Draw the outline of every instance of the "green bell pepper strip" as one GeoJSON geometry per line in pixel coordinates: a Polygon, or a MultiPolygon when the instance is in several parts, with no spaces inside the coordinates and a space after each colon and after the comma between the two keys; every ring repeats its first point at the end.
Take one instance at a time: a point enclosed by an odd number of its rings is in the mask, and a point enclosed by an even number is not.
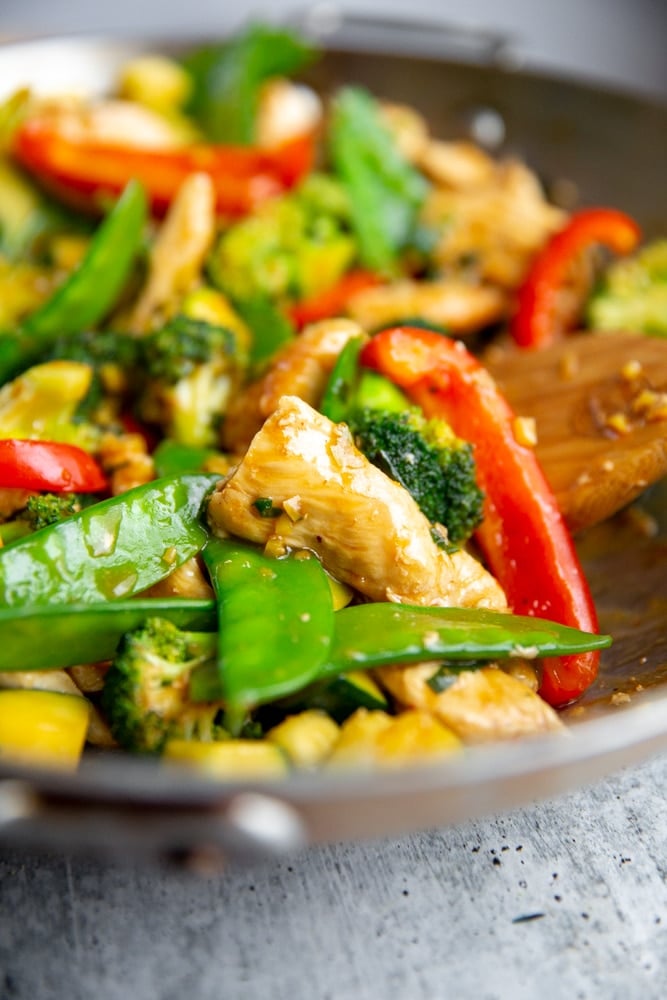
{"type": "Polygon", "coordinates": [[[151,598],[138,598],[133,600],[93,604],[53,605],[34,607],[0,609],[0,671],[19,671],[60,669],[83,663],[96,662],[112,658],[123,634],[141,625],[147,618],[159,616],[188,631],[204,631],[216,629],[216,608],[213,599],[151,598]]]}
{"type": "Polygon", "coordinates": [[[142,187],[137,181],[130,181],[115,205],[96,232],[81,264],[45,304],[25,320],[24,327],[29,334],[42,338],[77,332],[97,324],[114,304],[124,285],[140,246],[146,217],[146,197],[142,187]]]}
{"type": "Polygon", "coordinates": [[[336,612],[333,638],[328,659],[321,667],[320,676],[331,676],[352,670],[367,669],[394,664],[407,664],[439,659],[488,661],[513,657],[533,658],[564,655],[608,647],[612,641],[610,636],[589,633],[541,619],[486,610],[402,605],[382,602],[348,607],[336,612]]]}
{"type": "MultiPolygon", "coordinates": [[[[315,557],[290,556],[279,559],[269,557],[256,547],[240,541],[212,539],[205,547],[203,555],[217,599],[219,620],[218,695],[226,702],[226,724],[237,730],[248,708],[289,694],[303,687],[316,677],[329,654],[334,624],[334,615],[330,588],[324,569],[315,557]]],[[[192,678],[191,697],[196,701],[202,696],[192,678]]]]}
{"type": "Polygon", "coordinates": [[[202,549],[208,537],[208,532],[198,517],[204,497],[220,478],[215,475],[198,474],[156,480],[86,508],[58,523],[39,530],[0,550],[0,606],[17,607],[50,604],[94,603],[129,597],[150,587],[202,549]]]}

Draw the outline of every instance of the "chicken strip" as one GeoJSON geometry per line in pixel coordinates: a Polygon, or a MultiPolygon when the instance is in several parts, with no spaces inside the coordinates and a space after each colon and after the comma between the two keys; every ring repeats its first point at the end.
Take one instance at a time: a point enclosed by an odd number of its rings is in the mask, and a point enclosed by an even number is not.
{"type": "Polygon", "coordinates": [[[523,164],[511,161],[498,165],[488,183],[458,189],[444,186],[433,189],[424,209],[424,220],[427,224],[444,227],[434,255],[444,273],[452,270],[455,274],[464,260],[471,259],[481,280],[512,290],[520,285],[534,255],[564,223],[565,215],[560,209],[548,203],[536,176],[523,164]]]}
{"type": "Polygon", "coordinates": [[[368,329],[381,328],[415,317],[447,328],[458,335],[473,332],[503,319],[508,309],[508,299],[501,289],[488,285],[474,284],[461,280],[420,281],[404,279],[395,283],[362,290],[350,299],[347,309],[351,317],[368,329]]]}
{"type": "Polygon", "coordinates": [[[294,394],[312,405],[318,404],[340,352],[351,338],[365,335],[358,324],[346,319],[329,319],[310,325],[293,341],[280,351],[264,375],[231,400],[223,426],[223,446],[234,453],[244,451],[265,420],[276,408],[281,397],[294,394]]]}
{"type": "Polygon", "coordinates": [[[144,333],[163,321],[175,301],[192,287],[199,276],[215,235],[215,191],[210,176],[204,173],[193,173],[183,182],[160,229],[151,252],[148,278],[127,322],[127,327],[135,333],[144,333]]]}
{"type": "Polygon", "coordinates": [[[433,540],[430,524],[408,492],[374,466],[357,450],[346,424],[334,424],[296,396],[284,396],[254,439],[239,466],[213,493],[207,511],[213,531],[231,533],[258,543],[314,550],[332,575],[374,600],[423,605],[506,608],[505,597],[498,583],[472,556],[463,550],[450,554],[439,548],[433,540]],[[259,498],[271,498],[272,504],[284,511],[277,519],[262,517],[254,505],[259,498]]]}
{"type": "Polygon", "coordinates": [[[437,670],[438,664],[430,662],[407,667],[387,667],[377,671],[378,679],[402,706],[429,711],[448,726],[464,743],[481,743],[515,738],[564,729],[563,725],[556,712],[522,681],[493,666],[462,672],[446,690],[436,693],[427,683],[437,670]]]}

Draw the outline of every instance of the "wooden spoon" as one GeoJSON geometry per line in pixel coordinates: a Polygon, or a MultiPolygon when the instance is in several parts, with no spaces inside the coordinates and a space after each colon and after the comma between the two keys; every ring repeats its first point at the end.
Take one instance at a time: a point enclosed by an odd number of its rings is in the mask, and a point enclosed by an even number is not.
{"type": "Polygon", "coordinates": [[[580,334],[539,352],[508,348],[491,348],[484,360],[518,416],[530,416],[536,420],[537,438],[536,452],[571,530],[576,531],[606,519],[638,496],[650,484],[667,474],[667,339],[631,334],[580,334]]]}

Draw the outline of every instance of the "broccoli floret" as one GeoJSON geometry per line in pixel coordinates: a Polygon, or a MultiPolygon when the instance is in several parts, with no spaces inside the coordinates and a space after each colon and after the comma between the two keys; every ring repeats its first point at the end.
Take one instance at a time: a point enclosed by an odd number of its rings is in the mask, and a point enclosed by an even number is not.
{"type": "Polygon", "coordinates": [[[55,494],[51,492],[29,496],[25,508],[20,515],[21,520],[28,522],[30,529],[34,531],[59,522],[81,510],[84,505],[81,495],[74,493],[55,494]]]}
{"type": "Polygon", "coordinates": [[[50,348],[45,360],[66,360],[86,363],[92,370],[93,374],[88,391],[77,407],[76,415],[78,419],[100,419],[103,424],[114,420],[116,406],[110,412],[104,413],[102,404],[109,399],[121,400],[137,390],[140,353],[140,343],[137,338],[125,333],[110,331],[83,331],[59,337],[50,348]]]}
{"type": "Polygon", "coordinates": [[[356,242],[347,230],[344,218],[345,194],[335,181],[324,180],[282,197],[267,202],[258,212],[234,225],[223,233],[208,262],[209,273],[214,284],[231,297],[236,305],[259,298],[281,301],[311,296],[334,284],[351,264],[356,254],[356,242]]]}
{"type": "Polygon", "coordinates": [[[418,408],[411,407],[399,412],[367,408],[356,411],[350,421],[357,446],[371,462],[404,487],[413,497],[426,517],[436,526],[441,524],[446,530],[446,539],[436,530],[433,535],[437,543],[457,547],[464,543],[481,521],[484,495],[477,484],[472,446],[458,438],[444,420],[426,419],[418,408]]]}
{"type": "Polygon", "coordinates": [[[226,328],[178,315],[163,328],[145,337],[142,342],[144,367],[147,378],[139,405],[140,415],[146,421],[159,425],[167,436],[182,444],[200,447],[214,446],[217,442],[218,428],[230,396],[240,379],[243,365],[233,333],[226,328]]]}
{"type": "Polygon", "coordinates": [[[173,384],[190,374],[199,365],[210,361],[221,355],[232,355],[234,351],[234,336],[228,329],[182,315],[177,315],[162,328],[147,336],[142,340],[143,356],[149,376],[173,384]]]}
{"type": "Polygon", "coordinates": [[[122,747],[133,752],[159,753],[168,738],[211,740],[226,739],[228,735],[221,725],[222,709],[219,703],[196,704],[188,700],[189,681],[193,670],[214,660],[216,653],[216,633],[184,632],[164,618],[150,618],[141,626],[124,635],[107,674],[102,695],[102,706],[114,737],[122,747]]]}
{"type": "Polygon", "coordinates": [[[587,322],[590,327],[597,330],[637,332],[663,336],[667,336],[667,240],[663,239],[648,245],[634,256],[614,262],[608,269],[600,286],[594,293],[587,306],[587,322]]]}

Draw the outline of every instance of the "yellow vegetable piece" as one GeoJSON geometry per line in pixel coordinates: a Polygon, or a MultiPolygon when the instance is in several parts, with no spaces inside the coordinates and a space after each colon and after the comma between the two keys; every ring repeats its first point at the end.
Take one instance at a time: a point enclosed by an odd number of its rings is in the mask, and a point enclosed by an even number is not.
{"type": "Polygon", "coordinates": [[[354,592],[350,587],[333,577],[327,574],[329,584],[332,596],[334,611],[338,611],[345,607],[351,602],[354,592]]]}
{"type": "Polygon", "coordinates": [[[404,712],[392,721],[391,725],[378,735],[376,742],[376,753],[379,763],[390,765],[401,765],[417,760],[459,753],[462,749],[462,743],[456,735],[428,712],[414,710],[404,712]]]}
{"type": "Polygon", "coordinates": [[[55,267],[69,272],[80,265],[90,245],[90,237],[78,234],[60,233],[52,238],[49,245],[50,255],[55,267]]]}
{"type": "Polygon", "coordinates": [[[192,86],[190,77],[186,70],[175,61],[161,55],[146,54],[129,61],[122,70],[119,86],[120,95],[126,98],[163,112],[179,110],[184,106],[190,95],[192,86]]]}
{"type": "Polygon", "coordinates": [[[428,712],[415,710],[407,711],[394,718],[383,712],[360,709],[343,724],[340,738],[328,761],[336,765],[367,764],[392,767],[421,762],[462,752],[462,744],[457,736],[428,712]]]}
{"type": "Polygon", "coordinates": [[[386,707],[387,703],[387,697],[372,677],[366,671],[351,671],[345,674],[346,680],[357,688],[362,690],[377,702],[379,703],[377,707],[381,705],[386,707]]]}
{"type": "Polygon", "coordinates": [[[266,779],[282,777],[287,773],[288,767],[285,756],[276,745],[262,741],[235,739],[219,742],[202,742],[172,739],[167,742],[162,756],[168,761],[189,766],[201,771],[208,776],[227,780],[266,779]]]}
{"type": "Polygon", "coordinates": [[[201,287],[189,293],[183,301],[181,309],[182,313],[190,318],[227,328],[234,335],[238,348],[242,354],[248,351],[252,340],[252,335],[249,328],[232,307],[226,296],[217,290],[209,287],[201,287]]]}
{"type": "Polygon", "coordinates": [[[361,708],[346,720],[341,729],[340,737],[329,759],[329,764],[342,765],[364,762],[369,763],[375,759],[375,746],[378,735],[392,725],[392,717],[383,711],[371,711],[361,708]]]}
{"type": "Polygon", "coordinates": [[[338,739],[340,730],[337,724],[323,712],[315,710],[307,710],[286,719],[267,733],[267,739],[282,749],[296,767],[315,767],[327,757],[338,739]]]}
{"type": "Polygon", "coordinates": [[[55,360],[34,366],[0,389],[0,438],[31,438],[70,442],[83,446],[81,426],[72,423],[73,414],[88,391],[92,378],[92,368],[85,363],[65,360],[55,360]]]}
{"type": "Polygon", "coordinates": [[[2,690],[0,694],[0,759],[39,766],[72,769],[78,764],[84,745],[89,718],[89,706],[87,700],[79,696],[35,690],[2,690]]]}

